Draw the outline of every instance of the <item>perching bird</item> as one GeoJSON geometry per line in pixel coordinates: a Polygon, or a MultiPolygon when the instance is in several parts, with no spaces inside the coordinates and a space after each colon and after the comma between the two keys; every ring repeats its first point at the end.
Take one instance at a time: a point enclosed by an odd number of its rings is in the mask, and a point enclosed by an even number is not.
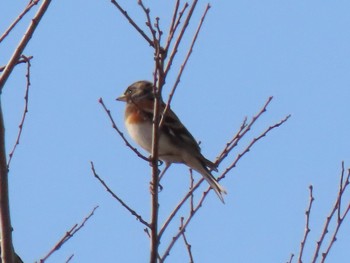
{"type": "MultiPolygon", "coordinates": [[[[215,164],[208,160],[201,154],[199,146],[194,138],[171,109],[166,112],[163,124],[160,129],[159,138],[158,155],[161,160],[168,164],[173,163],[182,163],[188,166],[202,175],[214,190],[222,202],[224,202],[223,195],[226,191],[216,180],[210,172],[208,168],[213,170],[217,170],[215,164]]],[[[153,88],[153,83],[146,81],[138,81],[128,87],[122,96],[118,97],[117,100],[126,102],[125,117],[125,124],[129,134],[134,141],[144,149],[150,153],[152,152],[152,126],[155,98],[153,88]]],[[[166,104],[161,100],[160,107],[160,113],[162,114],[166,104]]]]}

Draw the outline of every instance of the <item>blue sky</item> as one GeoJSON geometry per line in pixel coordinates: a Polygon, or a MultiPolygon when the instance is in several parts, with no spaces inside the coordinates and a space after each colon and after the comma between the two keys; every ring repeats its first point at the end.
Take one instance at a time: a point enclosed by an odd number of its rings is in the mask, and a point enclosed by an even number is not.
{"type": "MultiPolygon", "coordinates": [[[[228,191],[224,206],[213,193],[186,231],[192,246],[195,262],[286,262],[292,252],[297,253],[304,229],[305,211],[309,199],[308,186],[313,183],[315,200],[311,220],[310,244],[306,249],[305,262],[309,260],[323,225],[337,194],[341,161],[350,166],[349,150],[350,48],[349,14],[350,5],[349,1],[213,1],[197,43],[172,104],[173,109],[196,138],[200,140],[203,154],[213,160],[236,131],[245,116],[251,117],[259,111],[269,96],[274,96],[272,103],[251,132],[238,147],[234,154],[240,153],[247,143],[268,127],[291,113],[291,118],[286,124],[271,133],[254,147],[222,183],[228,191]]],[[[73,253],[75,262],[147,262],[149,243],[142,226],[112,198],[92,176],[90,161],[94,161],[96,170],[109,186],[147,219],[150,205],[148,190],[150,167],[131,152],[114,131],[98,100],[101,96],[111,111],[118,126],[124,131],[123,120],[124,104],[114,101],[128,85],[137,80],[152,78],[153,64],[152,50],[108,1],[63,1],[53,1],[24,54],[33,55],[29,107],[29,111],[21,140],[10,168],[11,206],[15,248],[26,262],[33,262],[43,257],[69,228],[83,219],[96,204],[100,206],[95,215],[80,232],[47,262],[63,262],[73,253]]],[[[6,123],[7,149],[10,150],[16,138],[24,103],[25,67],[18,65],[3,91],[2,102],[6,123]]],[[[162,220],[188,187],[188,170],[182,165],[173,165],[163,182],[165,190],[160,194],[162,220]]],[[[33,12],[32,11],[0,46],[0,64],[4,65],[23,34],[33,12]]],[[[350,226],[347,219],[327,262],[347,262],[350,226]]],[[[2,32],[26,5],[26,1],[2,1],[0,5],[0,31],[2,32]]],[[[172,83],[206,3],[202,1],[198,6],[183,45],[168,81],[172,83]]],[[[163,29],[168,25],[173,5],[172,1],[147,1],[153,15],[160,16],[163,29]]],[[[144,23],[144,17],[135,0],[120,2],[139,23],[144,23]]],[[[186,251],[181,241],[175,247],[167,262],[188,262],[186,251]]],[[[233,156],[218,169],[223,172],[233,156]]],[[[170,239],[177,225],[164,237],[170,239]]],[[[171,84],[164,89],[166,96],[171,84]]]]}

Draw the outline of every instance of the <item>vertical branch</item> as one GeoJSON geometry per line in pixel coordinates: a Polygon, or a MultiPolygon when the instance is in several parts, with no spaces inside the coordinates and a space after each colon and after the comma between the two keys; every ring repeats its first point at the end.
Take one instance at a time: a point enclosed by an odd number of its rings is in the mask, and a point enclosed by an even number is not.
{"type": "Polygon", "coordinates": [[[310,216],[313,200],[314,202],[313,191],[313,187],[311,184],[309,187],[310,195],[309,204],[307,209],[305,213],[306,215],[306,219],[304,236],[302,241],[301,242],[300,247],[300,251],[298,259],[298,263],[302,263],[302,259],[303,253],[306,243],[307,238],[310,231],[310,227],[309,224],[310,220],[310,216]]]}
{"type": "Polygon", "coordinates": [[[0,101],[0,220],[1,242],[1,256],[2,262],[6,263],[10,263],[14,262],[14,257],[12,241],[12,229],[10,215],[9,199],[8,178],[8,171],[6,159],[5,140],[5,129],[3,115],[0,101]]]}
{"type": "Polygon", "coordinates": [[[30,24],[17,47],[14,52],[6,66],[1,76],[0,77],[0,90],[1,92],[7,80],[21,56],[23,51],[31,38],[35,30],[41,19],[45,13],[48,7],[51,2],[51,0],[44,0],[38,11],[32,20],[31,24],[30,24]]]}

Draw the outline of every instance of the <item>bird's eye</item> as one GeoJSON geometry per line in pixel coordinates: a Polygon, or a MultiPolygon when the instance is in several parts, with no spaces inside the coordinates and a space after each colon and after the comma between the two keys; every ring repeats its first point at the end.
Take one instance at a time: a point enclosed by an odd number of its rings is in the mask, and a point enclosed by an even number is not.
{"type": "Polygon", "coordinates": [[[132,90],[131,89],[127,89],[126,94],[132,94],[132,90]]]}

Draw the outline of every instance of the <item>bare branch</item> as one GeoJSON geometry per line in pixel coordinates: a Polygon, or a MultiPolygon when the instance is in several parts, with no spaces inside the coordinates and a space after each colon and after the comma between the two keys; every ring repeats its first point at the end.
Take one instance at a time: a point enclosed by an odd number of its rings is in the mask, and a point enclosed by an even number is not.
{"type": "MultiPolygon", "coordinates": [[[[88,216],[86,216],[82,222],[83,223],[77,224],[76,224],[68,231],[66,233],[59,241],[49,252],[46,256],[39,260],[40,263],[44,263],[53,253],[57,251],[70,239],[82,228],[84,227],[86,222],[94,215],[94,213],[99,206],[95,206],[88,216]]],[[[71,259],[69,259],[67,262],[70,260],[71,259]]]]}
{"type": "Polygon", "coordinates": [[[8,172],[6,159],[5,140],[5,129],[1,103],[0,104],[0,222],[1,244],[1,262],[14,262],[14,255],[12,239],[12,230],[10,214],[9,198],[8,177],[8,172]]]}
{"type": "Polygon", "coordinates": [[[294,254],[291,254],[289,261],[286,263],[292,263],[294,256],[294,254]]]}
{"type": "Polygon", "coordinates": [[[135,152],[137,156],[144,160],[148,162],[150,162],[150,159],[140,153],[136,148],[131,145],[125,137],[124,135],[117,126],[112,116],[110,111],[105,105],[102,98],[101,99],[100,97],[99,102],[102,106],[107,114],[112,124],[112,126],[117,132],[123,140],[128,147],[134,152],[135,152]]]}
{"type": "MultiPolygon", "coordinates": [[[[33,56],[29,56],[24,59],[23,56],[25,55],[22,55],[21,58],[17,61],[16,65],[24,63],[27,63],[27,61],[33,59],[33,56]]],[[[0,68],[0,72],[2,72],[4,70],[6,66],[1,66],[0,68]]]]}
{"type": "Polygon", "coordinates": [[[67,263],[71,261],[74,256],[74,254],[73,254],[71,255],[70,255],[68,259],[67,259],[65,263],[67,263]]]}
{"type": "MultiPolygon", "coordinates": [[[[219,178],[219,180],[225,177],[228,172],[234,167],[235,167],[239,160],[249,151],[252,146],[262,138],[267,135],[270,131],[286,122],[290,115],[287,116],[287,117],[275,125],[271,126],[266,130],[258,137],[253,140],[245,149],[241,154],[240,153],[231,165],[229,166],[219,178]]],[[[159,234],[160,238],[162,236],[165,230],[170,223],[183,205],[187,200],[193,193],[203,182],[205,178],[201,178],[192,188],[181,200],[176,206],[164,223],[161,228],[159,234]]],[[[252,126],[256,121],[266,110],[267,106],[271,102],[272,97],[270,97],[258,114],[253,117],[251,122],[246,126],[246,119],[239,130],[243,130],[242,126],[247,128],[240,134],[239,139],[243,136],[250,130],[252,126]]],[[[233,144],[228,143],[225,148],[220,155],[216,163],[220,163],[223,157],[224,159],[228,153],[232,149],[231,145],[233,144]]],[[[211,189],[210,187],[206,192],[204,198],[211,189]]],[[[235,139],[230,141],[232,142],[238,140],[235,139]]],[[[200,201],[204,202],[204,199],[200,201]]],[[[236,143],[234,145],[238,144],[236,143]]]]}
{"type": "Polygon", "coordinates": [[[344,168],[344,162],[342,162],[342,169],[340,183],[340,188],[338,194],[338,202],[337,209],[336,207],[338,218],[337,216],[336,226],[334,230],[333,234],[328,245],[326,249],[322,254],[322,258],[321,263],[325,262],[325,260],[329,253],[332,247],[337,239],[337,235],[342,224],[344,220],[349,212],[350,208],[350,201],[347,205],[346,209],[342,215],[341,212],[341,201],[343,197],[343,195],[346,189],[349,184],[350,170],[348,170],[348,173],[346,178],[345,181],[343,180],[344,176],[345,169],[344,168]]]}
{"type": "Polygon", "coordinates": [[[18,23],[31,9],[33,6],[37,5],[37,3],[41,0],[29,0],[28,4],[27,5],[20,15],[17,17],[9,27],[3,34],[0,38],[0,43],[4,40],[18,23]]]}
{"type": "Polygon", "coordinates": [[[51,0],[43,0],[42,4],[41,5],[36,14],[32,20],[24,35],[5,68],[0,77],[0,90],[1,92],[7,80],[21,56],[25,48],[32,36],[41,19],[45,13],[48,7],[51,2],[51,0]]]}
{"type": "Polygon", "coordinates": [[[199,24],[196,31],[191,43],[190,47],[188,51],[185,59],[183,63],[180,68],[180,70],[177,76],[177,78],[169,95],[169,97],[166,105],[163,112],[161,120],[159,126],[163,126],[162,125],[164,121],[164,117],[169,109],[170,108],[170,104],[172,100],[174,94],[177,87],[180,82],[181,77],[184,70],[186,66],[190,56],[192,53],[194,45],[195,44],[200,31],[205,18],[210,7],[210,5],[208,4],[202,16],[199,24]]]}
{"type": "Polygon", "coordinates": [[[180,23],[182,17],[185,11],[188,7],[189,6],[187,2],[184,5],[183,9],[179,12],[179,16],[177,18],[177,14],[178,8],[179,0],[177,0],[177,1],[174,12],[173,17],[172,23],[169,29],[169,32],[166,44],[164,49],[168,52],[169,48],[177,29],[180,23]]]}
{"type": "Polygon", "coordinates": [[[125,208],[134,216],[135,216],[138,221],[139,221],[148,228],[151,228],[150,224],[143,219],[141,215],[140,215],[128,205],[119,197],[116,195],[100,177],[95,170],[95,168],[93,162],[90,162],[92,171],[94,176],[104,187],[112,196],[114,198],[125,208]]]}
{"type": "Polygon", "coordinates": [[[8,169],[9,169],[11,161],[13,157],[14,153],[16,149],[19,144],[21,135],[23,130],[23,127],[28,110],[28,102],[29,88],[31,84],[30,79],[30,70],[31,66],[30,59],[33,57],[27,57],[23,55],[22,56],[22,60],[26,61],[27,65],[27,70],[26,77],[27,81],[24,99],[25,101],[24,111],[23,112],[21,121],[19,125],[19,131],[14,145],[9,155],[9,158],[7,164],[8,169]]]}
{"type": "Polygon", "coordinates": [[[236,158],[229,167],[227,167],[223,174],[218,178],[218,182],[219,181],[224,178],[229,171],[236,166],[236,165],[241,158],[248,152],[249,152],[253,145],[268,134],[271,131],[276,128],[277,128],[283,124],[289,119],[291,115],[287,115],[286,117],[279,122],[269,127],[260,135],[252,140],[248,146],[239,154],[238,154],[236,158]]]}
{"type": "Polygon", "coordinates": [[[264,105],[261,109],[256,115],[252,117],[252,120],[247,125],[247,118],[245,118],[239,130],[229,143],[227,143],[226,146],[221,153],[217,158],[215,163],[218,165],[220,164],[222,160],[226,158],[229,153],[237,146],[240,140],[244,137],[246,133],[250,131],[252,127],[255,123],[261,116],[261,115],[267,111],[267,108],[271,101],[272,101],[273,97],[272,96],[268,98],[268,99],[264,105]]]}
{"type": "MultiPolygon", "coordinates": [[[[206,191],[204,191],[202,196],[196,207],[193,209],[188,217],[185,221],[181,230],[179,230],[177,234],[173,237],[166,250],[162,257],[162,261],[168,256],[171,249],[188,225],[196,213],[202,206],[204,201],[208,194],[211,190],[213,189],[209,187],[206,191]]],[[[262,138],[266,136],[269,132],[278,127],[288,120],[290,116],[289,114],[288,116],[279,122],[273,125],[268,128],[258,137],[253,139],[249,145],[245,148],[241,154],[239,154],[232,164],[223,172],[221,176],[218,177],[218,181],[224,178],[229,171],[234,167],[235,167],[238,162],[245,154],[249,152],[252,146],[262,138]]],[[[165,222],[160,231],[160,236],[163,234],[168,225],[173,219],[177,213],[186,201],[192,194],[203,182],[205,178],[201,178],[185,196],[179,203],[176,207],[172,212],[165,222]]]]}
{"type": "Polygon", "coordinates": [[[134,21],[128,14],[119,4],[117,1],[113,0],[111,0],[111,2],[114,6],[118,7],[117,8],[124,16],[129,22],[140,34],[148,43],[150,46],[154,47],[154,43],[153,42],[145,33],[134,21]]]}
{"type": "Polygon", "coordinates": [[[307,238],[309,234],[310,230],[309,221],[310,223],[310,216],[312,205],[314,200],[313,193],[313,187],[311,184],[309,187],[310,196],[309,199],[309,204],[307,209],[305,213],[306,215],[305,230],[303,239],[301,242],[300,246],[300,250],[298,258],[298,262],[301,263],[302,263],[302,259],[303,253],[306,243],[307,238]]]}
{"type": "MultiPolygon", "coordinates": [[[[152,21],[150,15],[150,9],[145,7],[145,6],[142,1],[143,0],[138,0],[138,4],[140,5],[146,16],[147,20],[146,25],[150,30],[151,34],[153,38],[153,43],[154,43],[153,47],[156,48],[157,44],[156,30],[153,28],[152,21]]],[[[160,45],[160,42],[159,43],[160,45]]]]}
{"type": "Polygon", "coordinates": [[[178,50],[179,45],[187,28],[188,25],[193,13],[198,1],[199,0],[194,0],[187,16],[181,31],[178,37],[177,38],[166,66],[165,69],[164,73],[166,76],[170,69],[175,56],[178,50]]]}
{"type": "MultiPolygon", "coordinates": [[[[183,230],[182,235],[188,254],[190,259],[190,263],[194,263],[193,255],[192,254],[191,245],[189,243],[185,234],[185,230],[184,232],[183,230]]],[[[180,230],[183,227],[184,217],[181,217],[181,221],[180,230]]]]}

